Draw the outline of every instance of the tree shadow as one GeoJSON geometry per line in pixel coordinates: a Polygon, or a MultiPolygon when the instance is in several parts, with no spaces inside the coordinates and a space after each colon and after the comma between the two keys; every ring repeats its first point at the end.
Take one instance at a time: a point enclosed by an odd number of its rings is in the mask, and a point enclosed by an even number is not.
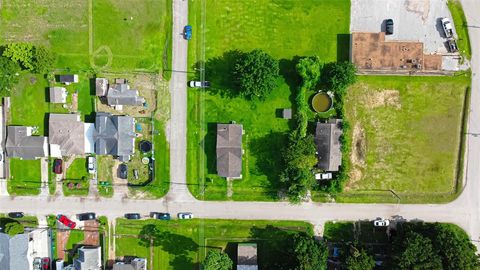
{"type": "Polygon", "coordinates": [[[350,57],[350,34],[337,34],[337,62],[349,61],[350,57]]]}
{"type": "Polygon", "coordinates": [[[270,185],[269,189],[277,190],[280,186],[279,177],[284,167],[284,161],[282,155],[283,148],[288,142],[288,133],[274,132],[271,131],[268,135],[258,138],[252,139],[249,143],[248,147],[250,151],[250,154],[256,158],[255,167],[250,169],[252,173],[260,175],[266,175],[270,185]]]}

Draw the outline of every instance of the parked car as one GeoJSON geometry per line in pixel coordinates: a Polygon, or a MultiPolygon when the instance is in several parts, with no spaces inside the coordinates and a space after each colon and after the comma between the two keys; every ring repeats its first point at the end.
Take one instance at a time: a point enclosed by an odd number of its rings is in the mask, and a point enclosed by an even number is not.
{"type": "Polygon", "coordinates": [[[455,40],[453,39],[449,39],[447,42],[449,52],[452,53],[458,52],[458,47],[455,40]]]}
{"type": "Polygon", "coordinates": [[[78,220],[83,221],[91,220],[95,220],[96,218],[96,214],[92,212],[87,212],[89,213],[82,213],[77,215],[78,220]]]}
{"type": "Polygon", "coordinates": [[[389,226],[390,223],[388,219],[376,218],[378,219],[374,220],[374,226],[377,227],[385,227],[389,226]]]}
{"type": "Polygon", "coordinates": [[[127,179],[128,175],[128,167],[127,165],[123,163],[124,164],[120,164],[119,169],[119,178],[123,179],[127,179]]]}
{"type": "Polygon", "coordinates": [[[452,38],[453,36],[453,28],[451,23],[449,19],[450,18],[442,18],[441,21],[442,25],[445,35],[446,38],[452,38]]]}
{"type": "Polygon", "coordinates": [[[385,30],[386,35],[392,35],[394,32],[394,24],[392,19],[387,19],[385,22],[385,26],[386,26],[385,30]]]}
{"type": "Polygon", "coordinates": [[[44,257],[43,259],[42,257],[41,264],[42,266],[42,270],[49,270],[50,268],[50,258],[46,257],[44,257]]]}
{"type": "Polygon", "coordinates": [[[189,83],[189,87],[196,88],[206,88],[210,87],[210,82],[208,81],[190,81],[189,83]]]}
{"type": "Polygon", "coordinates": [[[177,215],[179,219],[192,219],[194,217],[192,213],[188,212],[180,212],[182,213],[178,213],[178,215],[177,215]]]}
{"type": "Polygon", "coordinates": [[[76,223],[71,220],[65,216],[60,214],[60,215],[57,216],[57,219],[58,221],[71,229],[74,229],[76,227],[76,223]]]}
{"type": "Polygon", "coordinates": [[[89,174],[93,174],[96,173],[96,161],[95,157],[92,156],[88,156],[87,160],[88,164],[88,170],[89,174]]]}
{"type": "Polygon", "coordinates": [[[141,215],[138,213],[128,213],[123,216],[127,219],[136,220],[141,219],[141,215]]]}
{"type": "Polygon", "coordinates": [[[153,212],[151,212],[150,215],[151,219],[152,218],[163,220],[170,220],[171,218],[169,213],[153,212]]]}
{"type": "Polygon", "coordinates": [[[24,213],[22,212],[12,212],[8,213],[8,216],[11,218],[20,218],[24,217],[24,213]]]}
{"type": "Polygon", "coordinates": [[[35,257],[33,261],[33,270],[42,270],[42,258],[38,257],[35,257]]]}
{"type": "Polygon", "coordinates": [[[53,169],[55,174],[62,174],[63,172],[63,161],[60,159],[56,159],[55,158],[54,163],[53,169]]]}
{"type": "Polygon", "coordinates": [[[190,40],[192,36],[192,26],[190,25],[186,25],[184,28],[184,37],[186,40],[190,40]]]}

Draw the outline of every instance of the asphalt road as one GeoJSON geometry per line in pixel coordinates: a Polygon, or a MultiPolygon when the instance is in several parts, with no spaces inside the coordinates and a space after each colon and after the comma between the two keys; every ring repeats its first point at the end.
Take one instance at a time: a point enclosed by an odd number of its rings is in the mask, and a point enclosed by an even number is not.
{"type": "MultiPolygon", "coordinates": [[[[172,103],[172,115],[170,131],[171,157],[171,173],[172,183],[170,191],[166,197],[158,200],[132,200],[115,197],[108,199],[104,198],[44,197],[16,197],[0,196],[0,212],[21,211],[29,214],[44,215],[55,213],[73,214],[90,211],[112,218],[119,217],[128,212],[138,212],[147,216],[150,211],[167,211],[173,214],[183,211],[193,212],[196,217],[211,218],[281,220],[306,220],[320,227],[326,220],[364,220],[378,217],[401,218],[412,220],[434,221],[455,223],[465,229],[475,243],[479,240],[480,220],[479,180],[480,166],[480,136],[468,136],[468,147],[466,167],[466,182],[464,191],[458,199],[448,204],[403,205],[399,204],[345,204],[323,203],[307,203],[296,205],[280,202],[215,202],[197,201],[189,194],[186,183],[186,73],[177,72],[172,75],[171,83],[172,103]]],[[[480,134],[480,89],[479,80],[480,63],[475,57],[480,48],[480,28],[469,27],[470,35],[474,56],[472,60],[472,96],[469,126],[469,134],[480,134]]],[[[187,21],[187,1],[175,0],[173,6],[174,16],[173,33],[173,70],[186,70],[187,60],[187,44],[180,34],[187,21]]],[[[480,3],[475,3],[475,0],[462,0],[469,24],[480,27],[480,3]]]]}

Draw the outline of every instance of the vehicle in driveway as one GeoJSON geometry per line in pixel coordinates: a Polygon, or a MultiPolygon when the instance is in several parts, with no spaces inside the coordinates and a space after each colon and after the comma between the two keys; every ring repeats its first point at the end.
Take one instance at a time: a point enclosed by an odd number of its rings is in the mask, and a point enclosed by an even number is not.
{"type": "Polygon", "coordinates": [[[377,227],[385,227],[389,226],[390,223],[388,219],[376,218],[378,219],[374,220],[374,226],[377,227]]]}
{"type": "Polygon", "coordinates": [[[87,161],[88,165],[87,166],[89,175],[90,174],[95,174],[96,172],[96,161],[95,157],[91,156],[88,156],[87,161]]]}
{"type": "Polygon", "coordinates": [[[50,268],[50,258],[46,257],[45,257],[41,259],[42,270],[49,270],[50,268]]]}
{"type": "Polygon", "coordinates": [[[184,31],[183,33],[184,37],[186,40],[190,40],[192,36],[192,27],[191,25],[187,25],[184,27],[184,31]]]}
{"type": "Polygon", "coordinates": [[[208,81],[190,81],[189,83],[189,87],[194,88],[206,88],[210,87],[210,82],[208,81]]]}
{"type": "Polygon", "coordinates": [[[8,216],[11,218],[20,218],[24,217],[24,213],[22,212],[12,212],[8,213],[8,216]]]}
{"type": "Polygon", "coordinates": [[[91,220],[95,220],[96,218],[96,214],[92,212],[87,212],[89,213],[82,213],[77,215],[78,220],[83,221],[91,220]]]}
{"type": "Polygon", "coordinates": [[[62,169],[63,161],[60,159],[55,159],[54,161],[53,170],[55,174],[62,174],[63,172],[63,167],[62,169]]]}
{"type": "Polygon", "coordinates": [[[57,216],[57,220],[64,225],[71,229],[74,229],[76,227],[76,223],[71,220],[65,216],[60,214],[60,215],[57,216]]]}
{"type": "Polygon", "coordinates": [[[392,35],[394,32],[394,24],[392,19],[387,19],[385,22],[385,28],[386,26],[385,31],[386,35],[392,35]]]}
{"type": "Polygon", "coordinates": [[[127,219],[134,220],[136,220],[141,219],[141,215],[138,213],[128,213],[123,216],[127,219]]]}
{"type": "Polygon", "coordinates": [[[451,23],[449,19],[450,18],[442,18],[441,21],[442,25],[445,35],[446,38],[452,38],[453,36],[453,28],[451,23]]]}
{"type": "Polygon", "coordinates": [[[171,218],[170,214],[168,213],[155,212],[151,212],[150,215],[151,218],[162,220],[170,220],[171,218]]]}
{"type": "Polygon", "coordinates": [[[450,53],[453,53],[458,52],[458,47],[456,41],[453,39],[449,39],[447,42],[448,49],[450,53]]]}
{"type": "Polygon", "coordinates": [[[128,175],[128,166],[125,164],[123,163],[119,165],[118,173],[119,178],[123,179],[127,179],[128,175]]]}
{"type": "Polygon", "coordinates": [[[177,216],[180,219],[192,219],[194,217],[192,213],[188,212],[180,212],[182,213],[178,213],[177,216]]]}

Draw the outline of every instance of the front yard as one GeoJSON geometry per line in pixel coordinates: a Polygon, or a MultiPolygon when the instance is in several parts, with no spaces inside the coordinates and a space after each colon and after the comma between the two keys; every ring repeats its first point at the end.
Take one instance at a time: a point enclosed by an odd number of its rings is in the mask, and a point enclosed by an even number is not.
{"type": "Polygon", "coordinates": [[[9,159],[11,176],[8,182],[8,190],[9,194],[14,195],[36,195],[40,194],[41,180],[41,175],[40,160],[31,160],[9,159]]]}
{"type": "Polygon", "coordinates": [[[89,180],[91,176],[87,170],[87,163],[86,158],[76,158],[66,170],[66,177],[63,181],[63,191],[65,196],[75,195],[80,196],[87,196],[89,189],[89,180]]]}

